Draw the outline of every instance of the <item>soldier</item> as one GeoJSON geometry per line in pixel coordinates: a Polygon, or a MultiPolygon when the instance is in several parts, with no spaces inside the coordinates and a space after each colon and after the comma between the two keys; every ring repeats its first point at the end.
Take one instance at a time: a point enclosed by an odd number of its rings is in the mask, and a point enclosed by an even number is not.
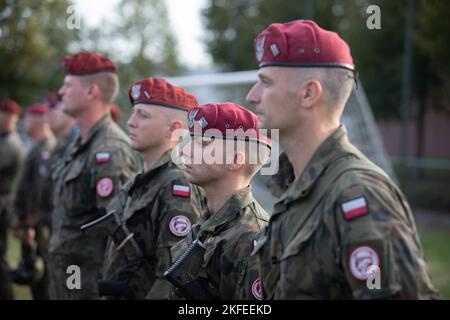
{"type": "MultiPolygon", "coordinates": [[[[51,155],[51,162],[53,166],[56,165],[57,160],[63,158],[64,153],[66,149],[75,138],[79,130],[76,124],[75,119],[67,114],[63,112],[64,107],[62,102],[61,97],[57,92],[50,92],[46,97],[46,103],[49,108],[49,121],[50,127],[53,133],[57,139],[57,144],[51,155]]],[[[51,180],[51,174],[50,177],[51,180]]]]}
{"type": "Polygon", "coordinates": [[[94,299],[98,298],[97,279],[101,271],[106,243],[106,237],[86,238],[79,228],[85,223],[102,215],[102,211],[112,200],[125,182],[140,169],[140,161],[130,148],[128,136],[110,118],[110,107],[118,91],[119,84],[114,63],[109,59],[99,54],[91,52],[81,52],[65,58],[65,74],[64,83],[59,92],[62,98],[65,113],[75,118],[80,131],[62,160],[58,162],[53,174],[54,204],[52,234],[49,247],[50,299],[94,299]]]}
{"type": "Polygon", "coordinates": [[[55,147],[56,141],[50,129],[48,119],[48,107],[42,103],[37,103],[32,105],[26,110],[24,126],[26,134],[32,139],[33,144],[24,161],[18,185],[14,208],[18,219],[16,229],[22,242],[22,261],[18,268],[12,273],[15,282],[30,285],[34,300],[48,300],[48,283],[44,267],[47,255],[49,237],[51,206],[49,194],[42,194],[46,188],[45,184],[47,174],[50,170],[49,165],[50,154],[55,147]]]}
{"type": "MultiPolygon", "coordinates": [[[[190,182],[202,187],[206,194],[208,210],[199,223],[192,227],[192,231],[186,238],[172,248],[173,261],[180,257],[188,257],[189,261],[177,260],[171,269],[176,269],[176,265],[183,265],[181,273],[197,273],[191,283],[198,283],[197,290],[190,290],[182,284],[175,284],[182,296],[189,299],[261,299],[261,288],[258,274],[259,262],[255,257],[250,258],[254,236],[268,223],[269,216],[253,197],[250,185],[250,180],[268,159],[270,140],[256,132],[257,118],[252,112],[234,103],[203,104],[189,112],[190,141],[183,149],[183,154],[186,158],[185,171],[190,182]],[[192,255],[185,254],[194,242],[199,241],[205,253],[192,255]],[[207,159],[208,154],[214,155],[213,159],[207,159]],[[257,155],[252,161],[251,155],[257,155]]],[[[170,269],[165,275],[170,276],[170,269]]]]}
{"type": "MultiPolygon", "coordinates": [[[[158,78],[147,78],[136,82],[130,87],[129,98],[133,108],[133,112],[128,121],[132,148],[140,152],[144,159],[144,172],[138,175],[124,187],[115,206],[116,214],[121,217],[123,228],[129,230],[142,254],[137,261],[128,261],[126,255],[120,252],[127,252],[122,241],[113,234],[109,243],[105,259],[104,276],[105,281],[100,285],[106,287],[112,280],[124,283],[130,293],[117,294],[128,298],[143,299],[168,299],[170,284],[162,278],[162,274],[170,265],[170,247],[189,233],[191,226],[198,220],[204,200],[201,191],[187,181],[184,173],[171,159],[172,150],[178,142],[171,136],[178,130],[187,130],[187,111],[198,104],[195,97],[183,89],[158,78]],[[125,250],[118,250],[123,246],[125,250]]],[[[112,295],[105,290],[105,295],[112,295]]]]}
{"type": "Polygon", "coordinates": [[[119,106],[115,104],[113,104],[111,108],[111,116],[114,121],[119,124],[122,115],[121,110],[119,106]]]}
{"type": "Polygon", "coordinates": [[[0,300],[13,299],[13,296],[6,258],[7,242],[7,233],[9,225],[11,206],[14,191],[14,187],[24,155],[24,148],[19,136],[16,132],[16,125],[21,109],[19,105],[14,101],[9,99],[2,99],[0,102],[0,177],[0,300]]]}
{"type": "Polygon", "coordinates": [[[276,204],[267,229],[257,238],[254,251],[260,255],[263,296],[268,299],[369,299],[382,298],[425,299],[435,297],[436,293],[431,282],[412,213],[404,196],[385,173],[370,161],[348,141],[345,128],[339,122],[353,85],[354,67],[348,44],[335,33],[325,30],[310,20],[297,20],[283,24],[274,23],[260,33],[255,40],[256,56],[259,64],[258,81],[248,94],[247,99],[256,109],[266,128],[280,130],[280,144],[285,151],[280,157],[280,171],[273,179],[272,190],[281,199],[276,204]]]}

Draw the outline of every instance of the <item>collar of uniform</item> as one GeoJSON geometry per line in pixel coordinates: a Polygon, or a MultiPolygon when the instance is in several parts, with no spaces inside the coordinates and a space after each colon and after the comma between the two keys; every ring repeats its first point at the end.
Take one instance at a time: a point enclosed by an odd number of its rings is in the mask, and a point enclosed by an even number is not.
{"type": "Polygon", "coordinates": [[[200,228],[200,232],[210,232],[214,234],[218,233],[220,229],[236,217],[239,212],[244,208],[249,205],[253,198],[250,186],[241,189],[232,195],[222,207],[222,208],[211,216],[210,214],[202,224],[200,228]]]}
{"type": "Polygon", "coordinates": [[[72,150],[72,156],[80,152],[80,151],[85,149],[90,143],[98,132],[102,129],[107,125],[112,122],[112,119],[109,113],[97,121],[94,125],[89,131],[86,139],[84,140],[83,140],[79,131],[77,134],[75,139],[74,137],[74,147],[72,150]]]}
{"type": "Polygon", "coordinates": [[[162,167],[174,165],[176,165],[171,162],[171,154],[172,150],[169,150],[164,153],[156,164],[149,170],[145,172],[143,172],[137,175],[134,180],[133,184],[128,193],[131,194],[135,188],[141,185],[146,183],[153,177],[155,173],[161,169],[162,167]]]}
{"type": "Polygon", "coordinates": [[[348,143],[345,126],[341,125],[338,129],[331,134],[319,147],[315,152],[305,168],[299,178],[294,181],[294,174],[292,166],[289,162],[287,157],[284,153],[280,158],[280,162],[279,163],[280,169],[278,174],[272,178],[271,185],[272,192],[276,195],[280,196],[282,193],[285,202],[289,202],[300,197],[306,196],[317,180],[331,163],[338,158],[345,154],[345,147],[348,143]]]}

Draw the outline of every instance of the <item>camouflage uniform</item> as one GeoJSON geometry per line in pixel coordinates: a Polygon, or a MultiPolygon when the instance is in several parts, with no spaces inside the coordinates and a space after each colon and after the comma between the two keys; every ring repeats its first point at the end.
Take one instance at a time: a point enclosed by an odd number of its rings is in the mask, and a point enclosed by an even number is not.
{"type": "Polygon", "coordinates": [[[192,224],[197,222],[205,202],[201,189],[188,183],[183,171],[171,161],[171,151],[167,151],[156,165],[149,171],[138,175],[124,187],[119,196],[115,208],[120,216],[122,221],[134,237],[144,256],[144,260],[138,270],[129,268],[113,242],[109,239],[105,260],[103,278],[107,280],[126,281],[133,292],[133,298],[140,299],[167,299],[170,291],[170,285],[161,275],[171,266],[170,247],[177,242],[189,232],[192,224]],[[188,192],[177,193],[179,186],[190,188],[188,192]],[[182,223],[177,226],[177,221],[182,223]]]}
{"type": "MultiPolygon", "coordinates": [[[[192,241],[198,239],[205,245],[206,250],[202,267],[199,276],[207,281],[211,287],[211,295],[217,299],[261,299],[260,283],[258,271],[259,267],[259,261],[257,257],[250,257],[255,236],[268,222],[269,216],[253,197],[250,186],[238,191],[227,201],[223,207],[211,216],[205,214],[199,223],[193,227],[192,232],[182,241],[174,246],[171,251],[174,261],[183,253],[192,241]]],[[[173,298],[180,294],[173,291],[173,298]]]]}
{"type": "Polygon", "coordinates": [[[125,134],[112,120],[110,116],[106,115],[91,128],[84,142],[79,134],[62,160],[58,162],[53,173],[54,205],[52,232],[49,249],[50,298],[55,299],[98,299],[97,279],[102,267],[106,241],[106,237],[88,238],[80,231],[80,226],[94,219],[99,217],[99,209],[105,208],[115,196],[123,184],[140,169],[140,161],[130,148],[128,138],[125,134]],[[81,279],[81,289],[69,289],[66,282],[71,274],[67,274],[67,268],[72,265],[80,267],[81,279]]]}
{"type": "Polygon", "coordinates": [[[16,132],[8,132],[0,134],[0,209],[0,300],[9,299],[13,299],[12,290],[8,274],[8,266],[6,261],[7,239],[7,233],[9,225],[9,215],[13,194],[13,189],[24,155],[24,148],[19,136],[16,132]]]}
{"type": "Polygon", "coordinates": [[[435,297],[436,293],[430,280],[412,213],[404,196],[388,177],[347,141],[345,128],[340,127],[317,150],[299,178],[294,181],[293,170],[284,153],[280,158],[280,172],[274,177],[272,189],[281,199],[275,206],[268,227],[256,240],[254,251],[259,253],[261,261],[261,273],[264,298],[273,299],[361,299],[384,298],[423,299],[435,297]],[[379,288],[373,286],[376,282],[368,269],[371,265],[379,267],[379,288]],[[367,278],[373,284],[369,290],[367,278]]]}
{"type": "MultiPolygon", "coordinates": [[[[36,225],[31,225],[35,230],[35,242],[32,246],[22,243],[22,258],[24,263],[28,259],[33,260],[34,253],[43,258],[44,262],[47,260],[48,244],[50,235],[51,195],[45,193],[46,188],[46,177],[48,172],[50,172],[49,163],[50,155],[56,144],[56,139],[52,136],[35,143],[31,148],[25,158],[19,182],[15,202],[15,211],[22,226],[27,225],[27,216],[33,214],[37,216],[38,220],[36,225]]],[[[48,299],[48,281],[46,275],[37,282],[31,284],[31,291],[35,300],[48,299]]]]}

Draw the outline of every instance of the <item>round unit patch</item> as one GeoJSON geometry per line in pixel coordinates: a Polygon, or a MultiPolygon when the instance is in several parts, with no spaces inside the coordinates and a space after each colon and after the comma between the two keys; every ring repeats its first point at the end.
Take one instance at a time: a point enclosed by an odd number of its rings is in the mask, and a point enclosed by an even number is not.
{"type": "Polygon", "coordinates": [[[169,224],[169,228],[172,234],[176,236],[182,237],[187,235],[190,232],[191,228],[191,223],[189,219],[186,216],[182,215],[177,215],[171,219],[169,224]]]}
{"type": "Polygon", "coordinates": [[[350,270],[352,274],[356,279],[361,280],[366,280],[373,274],[369,270],[370,266],[375,266],[379,267],[379,257],[375,250],[370,247],[366,246],[360,246],[353,250],[350,256],[349,262],[350,270]]]}
{"type": "Polygon", "coordinates": [[[260,278],[258,278],[253,282],[252,287],[252,293],[254,297],[258,300],[262,300],[262,288],[260,278]]]}
{"type": "Polygon", "coordinates": [[[100,179],[97,183],[96,188],[97,194],[101,197],[107,197],[111,195],[113,191],[114,187],[114,184],[112,179],[108,177],[107,177],[100,179]]]}

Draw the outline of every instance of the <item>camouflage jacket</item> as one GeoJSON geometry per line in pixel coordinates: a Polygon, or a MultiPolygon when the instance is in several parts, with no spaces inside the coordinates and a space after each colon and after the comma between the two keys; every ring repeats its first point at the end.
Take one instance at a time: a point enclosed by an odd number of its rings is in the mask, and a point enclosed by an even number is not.
{"type": "MultiPolygon", "coordinates": [[[[198,224],[194,226],[191,233],[182,241],[172,248],[172,256],[174,261],[181,255],[194,240],[198,239],[204,244],[206,248],[199,276],[204,279],[211,287],[211,295],[217,299],[237,299],[246,300],[262,298],[261,286],[259,278],[259,259],[255,256],[251,257],[255,235],[267,224],[269,216],[253,197],[250,186],[236,192],[225,204],[222,208],[212,215],[206,214],[198,224]]],[[[173,297],[181,295],[174,290],[173,297]]]]}
{"type": "Polygon", "coordinates": [[[25,220],[26,216],[31,213],[37,213],[41,223],[48,225],[50,220],[51,208],[51,195],[44,196],[41,192],[45,189],[46,177],[47,173],[50,171],[49,164],[50,155],[55,146],[56,142],[55,138],[53,136],[34,143],[26,156],[23,165],[18,185],[14,208],[19,220],[25,220]]]}
{"type": "Polygon", "coordinates": [[[383,298],[424,299],[436,296],[427,268],[412,213],[404,196],[388,177],[349,143],[344,127],[339,127],[317,150],[299,178],[294,181],[293,170],[284,153],[280,158],[280,172],[273,179],[272,191],[282,198],[275,206],[267,229],[256,239],[255,252],[259,253],[261,261],[261,273],[264,297],[270,299],[362,299],[383,298]],[[332,179],[332,172],[337,172],[336,167],[346,165],[350,161],[370,169],[348,170],[332,179]],[[325,188],[324,197],[318,195],[320,188],[325,188]],[[311,202],[316,197],[318,202],[311,202]]]}
{"type": "MultiPolygon", "coordinates": [[[[82,292],[86,287],[86,294],[80,293],[83,298],[96,298],[97,294],[94,288],[96,284],[87,282],[95,282],[96,277],[101,271],[106,243],[106,236],[102,236],[91,238],[85,236],[80,230],[80,226],[101,216],[99,209],[106,208],[124,184],[141,169],[141,159],[131,150],[128,137],[112,120],[110,115],[106,115],[91,128],[86,139],[83,142],[79,133],[60,162],[58,161],[53,172],[53,186],[54,208],[52,224],[52,234],[49,247],[49,255],[52,260],[58,259],[57,268],[63,268],[64,272],[68,265],[79,265],[83,273],[82,292]]],[[[60,279],[63,284],[65,279],[60,279]]]]}
{"type": "Polygon", "coordinates": [[[113,243],[111,237],[108,241],[105,259],[103,277],[106,280],[126,281],[133,292],[133,298],[140,299],[167,299],[170,291],[170,285],[162,276],[164,272],[171,264],[170,253],[170,247],[188,234],[192,226],[199,218],[205,203],[201,189],[190,184],[187,180],[183,171],[171,161],[171,151],[167,151],[152,169],[144,173],[139,174],[124,187],[113,207],[121,218],[122,222],[134,236],[133,238],[137,243],[144,256],[138,268],[130,268],[131,261],[126,261],[117,248],[118,244],[113,243]]]}
{"type": "Polygon", "coordinates": [[[0,134],[0,201],[0,213],[10,205],[14,190],[14,185],[19,174],[20,166],[24,157],[24,147],[17,133],[15,132],[8,132],[0,134]]]}
{"type": "MultiPolygon", "coordinates": [[[[58,139],[54,148],[51,152],[50,158],[47,165],[47,172],[44,178],[44,182],[42,187],[38,194],[38,201],[45,204],[49,208],[49,212],[53,213],[53,178],[52,180],[53,173],[57,166],[58,161],[61,161],[64,157],[65,152],[69,149],[70,144],[73,142],[76,137],[78,132],[78,128],[76,127],[71,130],[71,132],[61,139],[58,139]]],[[[50,214],[49,220],[50,226],[53,219],[55,219],[53,214],[50,214]]]]}

